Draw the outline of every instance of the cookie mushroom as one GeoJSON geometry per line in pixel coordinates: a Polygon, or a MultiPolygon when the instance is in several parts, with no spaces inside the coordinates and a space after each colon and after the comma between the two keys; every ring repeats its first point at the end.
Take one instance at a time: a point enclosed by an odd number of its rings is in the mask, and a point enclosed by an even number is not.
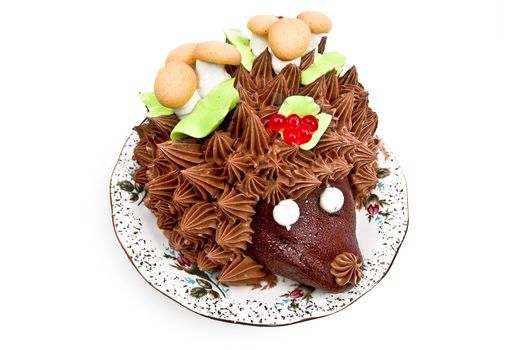
{"type": "Polygon", "coordinates": [[[172,50],[168,55],[165,62],[168,63],[175,60],[183,61],[189,65],[194,65],[196,60],[195,53],[195,48],[197,44],[195,43],[188,43],[180,46],[172,50]]]}
{"type": "Polygon", "coordinates": [[[320,12],[314,11],[306,11],[299,14],[297,18],[305,22],[309,26],[311,33],[311,42],[309,47],[309,51],[317,48],[322,38],[328,34],[332,28],[332,22],[329,17],[324,14],[320,12]]]}
{"type": "Polygon", "coordinates": [[[276,16],[268,15],[256,15],[248,20],[247,27],[252,33],[250,41],[250,47],[254,55],[258,56],[265,51],[268,46],[268,33],[270,26],[280,19],[276,16]]]}
{"type": "Polygon", "coordinates": [[[155,80],[154,87],[154,93],[157,99],[163,106],[174,109],[178,109],[184,107],[188,102],[192,103],[197,86],[197,77],[191,66],[184,62],[176,60],[168,63],[160,70],[155,80]]]}
{"type": "Polygon", "coordinates": [[[225,65],[239,65],[241,62],[241,56],[238,50],[233,46],[227,43],[214,41],[208,41],[197,44],[195,48],[196,66],[196,70],[198,81],[198,85],[197,89],[200,96],[205,97],[220,83],[231,78],[231,76],[225,71],[225,65]]]}
{"type": "Polygon", "coordinates": [[[311,40],[311,32],[309,26],[302,20],[291,18],[282,18],[271,25],[268,32],[268,41],[270,50],[272,54],[272,65],[274,70],[278,73],[287,65],[291,63],[299,65],[302,55],[308,50],[311,40]]]}

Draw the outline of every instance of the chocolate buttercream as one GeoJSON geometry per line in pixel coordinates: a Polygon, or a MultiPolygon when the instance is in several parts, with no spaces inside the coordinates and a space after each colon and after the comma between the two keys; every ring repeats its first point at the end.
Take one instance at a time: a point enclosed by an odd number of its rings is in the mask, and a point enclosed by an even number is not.
{"type": "Polygon", "coordinates": [[[241,140],[246,151],[250,154],[255,156],[264,154],[268,150],[269,144],[269,134],[265,129],[261,121],[255,112],[247,109],[248,114],[245,118],[245,126],[241,140]]]}
{"type": "Polygon", "coordinates": [[[225,182],[225,178],[222,174],[222,169],[211,163],[204,163],[204,164],[188,168],[181,171],[181,173],[188,181],[194,185],[196,191],[203,199],[207,199],[211,197],[215,198],[220,191],[223,190],[225,182]]]}
{"type": "Polygon", "coordinates": [[[205,142],[204,149],[204,157],[207,162],[213,162],[219,165],[223,165],[225,161],[229,154],[233,152],[232,146],[234,141],[230,136],[230,133],[222,131],[217,131],[205,142]]]}
{"type": "Polygon", "coordinates": [[[267,276],[263,266],[257,263],[251,258],[243,254],[236,254],[231,262],[224,266],[219,275],[219,281],[224,284],[229,285],[250,284],[254,285],[259,284],[259,282],[267,276]]]}
{"type": "Polygon", "coordinates": [[[271,55],[268,48],[256,58],[253,64],[253,67],[251,72],[251,76],[253,81],[258,89],[263,89],[268,82],[272,79],[273,75],[272,65],[271,60],[271,55]]]}
{"type": "Polygon", "coordinates": [[[245,221],[241,222],[237,221],[238,222],[223,221],[218,227],[216,233],[215,239],[216,243],[224,249],[231,251],[238,252],[246,250],[248,245],[252,243],[252,237],[253,231],[251,227],[249,222],[245,221]]]}
{"type": "Polygon", "coordinates": [[[170,140],[157,145],[157,158],[165,159],[180,169],[185,169],[204,162],[205,159],[201,144],[190,142],[184,142],[172,141],[170,140]]]}
{"type": "Polygon", "coordinates": [[[229,221],[233,222],[237,220],[244,221],[248,221],[251,216],[255,214],[254,208],[256,201],[251,199],[247,194],[242,193],[235,189],[231,188],[227,186],[218,200],[216,204],[219,209],[219,211],[229,219],[229,221]]]}

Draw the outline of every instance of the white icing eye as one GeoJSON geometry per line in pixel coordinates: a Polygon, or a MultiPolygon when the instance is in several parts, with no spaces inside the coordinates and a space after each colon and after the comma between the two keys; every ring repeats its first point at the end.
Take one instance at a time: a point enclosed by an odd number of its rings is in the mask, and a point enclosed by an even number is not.
{"type": "Polygon", "coordinates": [[[296,202],[290,199],[286,199],[279,202],[273,209],[273,217],[276,223],[287,228],[287,230],[290,230],[292,224],[296,223],[300,215],[300,211],[298,206],[296,202]]]}
{"type": "Polygon", "coordinates": [[[340,210],[343,206],[344,202],[344,196],[341,190],[337,188],[333,187],[328,187],[320,194],[320,207],[325,211],[330,214],[335,213],[340,210]]]}

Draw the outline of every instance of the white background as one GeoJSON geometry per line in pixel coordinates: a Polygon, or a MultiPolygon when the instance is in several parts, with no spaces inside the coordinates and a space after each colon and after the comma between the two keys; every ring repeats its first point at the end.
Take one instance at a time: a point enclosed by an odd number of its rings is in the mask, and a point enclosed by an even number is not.
{"type": "Polygon", "coordinates": [[[497,1],[255,1],[138,1],[137,2],[3,1],[0,6],[0,98],[2,109],[0,127],[1,284],[0,291],[0,349],[47,348],[57,349],[100,348],[188,349],[197,346],[208,349],[329,348],[367,349],[524,348],[524,312],[525,225],[524,118],[524,35],[518,23],[524,20],[524,11],[497,1]],[[117,242],[112,228],[108,195],[108,180],[123,142],[145,112],[136,93],[151,90],[157,67],[171,48],[188,41],[222,39],[222,27],[244,27],[246,20],[254,14],[268,13],[293,16],[305,9],[319,9],[330,15],[334,24],[327,50],[340,50],[358,67],[360,80],[370,92],[370,103],[380,116],[379,134],[385,138],[405,170],[410,194],[410,229],[391,272],[374,290],[349,308],[329,317],[286,327],[260,328],[221,323],[193,314],[154,290],[137,274],[117,242]]]}

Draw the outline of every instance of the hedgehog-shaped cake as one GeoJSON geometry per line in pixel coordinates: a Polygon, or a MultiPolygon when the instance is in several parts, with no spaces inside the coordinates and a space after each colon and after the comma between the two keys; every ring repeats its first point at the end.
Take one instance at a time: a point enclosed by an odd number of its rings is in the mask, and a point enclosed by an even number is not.
{"type": "Polygon", "coordinates": [[[157,217],[158,225],[169,239],[169,245],[202,270],[218,271],[219,281],[228,285],[249,285],[271,287],[276,283],[276,275],[282,275],[303,284],[335,292],[356,286],[362,276],[362,257],[355,234],[355,208],[362,205],[376,185],[376,156],[379,142],[375,135],[377,116],[368,106],[368,94],[358,80],[355,66],[340,74],[346,59],[339,53],[325,53],[326,35],[331,30],[331,20],[319,12],[305,12],[294,18],[255,16],[247,23],[253,37],[247,38],[239,30],[226,30],[227,43],[209,42],[183,45],[172,51],[157,76],[153,93],[140,94],[148,109],[148,117],[135,129],[141,139],[134,150],[134,159],[141,165],[135,174],[135,182],[145,186],[147,193],[144,203],[157,217]]]}

